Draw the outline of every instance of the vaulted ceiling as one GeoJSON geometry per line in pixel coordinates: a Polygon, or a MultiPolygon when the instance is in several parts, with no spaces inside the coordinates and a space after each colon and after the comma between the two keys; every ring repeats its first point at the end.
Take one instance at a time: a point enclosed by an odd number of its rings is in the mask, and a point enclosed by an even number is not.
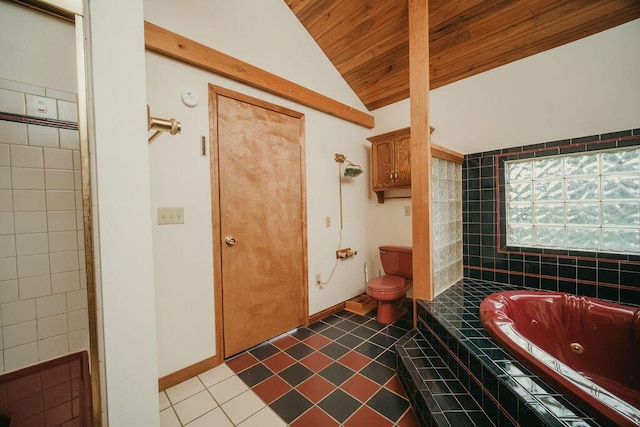
{"type": "MultiPolygon", "coordinates": [[[[616,26],[640,17],[640,0],[429,0],[430,49],[430,82],[433,89],[508,63],[579,39],[616,26]]],[[[368,109],[373,110],[409,97],[409,72],[408,13],[407,0],[284,0],[290,8],[368,109]]]]}

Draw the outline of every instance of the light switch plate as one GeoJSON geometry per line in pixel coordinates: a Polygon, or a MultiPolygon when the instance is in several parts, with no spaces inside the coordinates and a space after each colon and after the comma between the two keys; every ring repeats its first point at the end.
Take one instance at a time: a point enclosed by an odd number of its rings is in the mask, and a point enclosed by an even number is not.
{"type": "Polygon", "coordinates": [[[180,207],[158,207],[157,210],[157,217],[158,225],[180,224],[184,224],[184,208],[180,207]]]}

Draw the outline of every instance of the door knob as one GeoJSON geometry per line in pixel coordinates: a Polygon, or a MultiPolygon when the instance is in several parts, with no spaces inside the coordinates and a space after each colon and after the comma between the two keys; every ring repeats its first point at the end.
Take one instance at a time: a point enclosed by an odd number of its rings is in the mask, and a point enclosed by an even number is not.
{"type": "Polygon", "coordinates": [[[230,236],[226,236],[228,237],[225,237],[225,242],[228,246],[232,246],[234,245],[236,241],[234,237],[230,236]]]}

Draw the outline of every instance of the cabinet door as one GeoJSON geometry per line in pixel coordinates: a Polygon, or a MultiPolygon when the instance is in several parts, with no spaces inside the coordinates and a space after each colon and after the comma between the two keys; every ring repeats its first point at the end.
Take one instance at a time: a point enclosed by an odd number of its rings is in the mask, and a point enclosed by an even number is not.
{"type": "Polygon", "coordinates": [[[393,186],[392,176],[393,170],[393,140],[377,142],[372,145],[372,152],[373,168],[372,172],[373,190],[387,189],[393,186]]]}
{"type": "Polygon", "coordinates": [[[411,185],[411,158],[410,151],[411,143],[410,136],[406,136],[396,137],[394,146],[395,152],[395,172],[396,174],[394,182],[394,186],[399,187],[407,187],[411,185]]]}

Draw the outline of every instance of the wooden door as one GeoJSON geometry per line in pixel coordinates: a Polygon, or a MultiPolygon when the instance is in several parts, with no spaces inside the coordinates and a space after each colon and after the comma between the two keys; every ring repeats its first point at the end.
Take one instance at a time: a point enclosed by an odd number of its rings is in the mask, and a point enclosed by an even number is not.
{"type": "Polygon", "coordinates": [[[395,157],[395,176],[394,185],[397,187],[407,187],[411,185],[411,158],[410,151],[411,143],[410,136],[402,136],[396,138],[394,143],[395,157]]]}
{"type": "Polygon", "coordinates": [[[393,140],[389,139],[388,141],[375,142],[372,146],[372,155],[373,165],[372,178],[374,191],[381,189],[387,189],[393,186],[393,173],[394,169],[393,158],[393,140]]]}
{"type": "Polygon", "coordinates": [[[215,100],[219,197],[219,263],[222,299],[222,316],[225,358],[302,325],[307,311],[304,288],[306,273],[306,246],[304,222],[305,217],[302,140],[303,124],[302,115],[292,116],[287,110],[250,98],[236,99],[218,93],[215,100]],[[235,242],[224,242],[227,237],[233,238],[235,242]]]}

